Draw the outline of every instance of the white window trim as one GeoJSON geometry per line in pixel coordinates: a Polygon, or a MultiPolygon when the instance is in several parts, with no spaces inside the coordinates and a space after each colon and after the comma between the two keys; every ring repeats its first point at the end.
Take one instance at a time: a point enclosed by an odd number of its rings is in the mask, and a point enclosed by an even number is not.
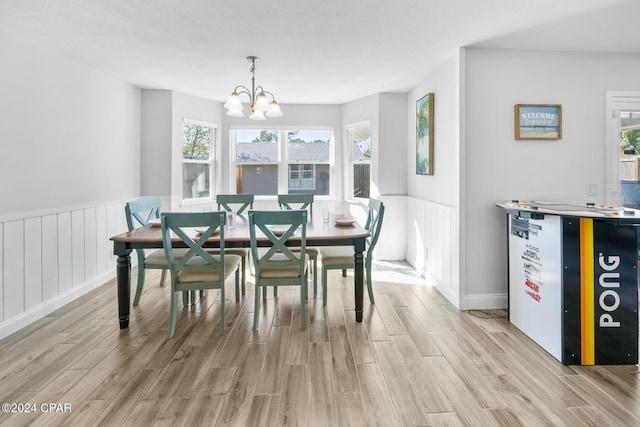
{"type": "MultiPolygon", "coordinates": [[[[218,137],[218,126],[217,124],[200,120],[187,118],[183,118],[183,124],[190,124],[210,128],[210,137],[209,158],[208,160],[188,159],[183,158],[182,145],[180,152],[181,160],[180,181],[182,190],[184,185],[183,166],[185,163],[192,164],[209,164],[209,175],[210,179],[209,186],[209,197],[185,198],[183,193],[180,195],[181,199],[181,204],[185,205],[194,204],[198,204],[203,202],[207,202],[214,199],[216,191],[215,182],[217,152],[216,150],[217,146],[216,142],[218,137]]],[[[184,144],[184,138],[181,143],[184,144]]]]}
{"type": "MultiPolygon", "coordinates": [[[[344,127],[345,138],[344,136],[345,148],[346,159],[345,166],[346,164],[345,179],[345,200],[356,202],[364,200],[363,198],[355,197],[354,192],[354,165],[359,164],[370,164],[370,176],[372,176],[373,170],[372,172],[373,165],[370,157],[369,161],[361,160],[352,160],[353,150],[353,145],[350,136],[351,130],[361,127],[369,127],[372,131],[372,123],[371,119],[367,119],[347,124],[344,127]]],[[[373,133],[371,136],[373,144],[373,133]]]]}
{"type": "MultiPolygon", "coordinates": [[[[336,142],[335,133],[335,127],[324,125],[312,126],[305,125],[301,126],[271,125],[267,123],[263,125],[232,125],[229,129],[229,156],[231,166],[229,169],[229,193],[235,193],[235,169],[237,165],[237,130],[270,130],[279,132],[278,143],[278,194],[285,194],[288,192],[289,175],[289,164],[314,164],[314,178],[315,176],[315,165],[322,164],[328,164],[330,176],[335,176],[334,172],[335,168],[335,146],[336,142]],[[286,140],[288,131],[306,131],[327,131],[331,132],[331,137],[329,151],[329,161],[325,162],[289,162],[286,140]]],[[[335,197],[335,179],[330,179],[329,195],[316,195],[315,199],[331,199],[335,197]]],[[[252,165],[273,165],[277,162],[243,162],[243,164],[252,165]]],[[[261,195],[256,197],[267,199],[271,199],[277,197],[276,195],[261,195]]]]}

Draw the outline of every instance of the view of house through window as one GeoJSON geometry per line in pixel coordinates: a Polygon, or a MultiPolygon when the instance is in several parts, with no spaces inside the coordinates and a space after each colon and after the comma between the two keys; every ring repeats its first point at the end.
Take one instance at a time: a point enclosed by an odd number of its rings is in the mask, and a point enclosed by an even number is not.
{"type": "Polygon", "coordinates": [[[236,156],[235,182],[237,194],[275,195],[279,194],[312,193],[318,195],[330,195],[331,148],[333,143],[333,131],[329,130],[236,130],[231,133],[231,138],[235,140],[236,156]]]}
{"type": "Polygon", "coordinates": [[[371,126],[369,121],[357,123],[347,126],[347,140],[349,144],[350,154],[350,169],[349,173],[350,189],[350,196],[354,198],[370,198],[371,152],[371,126]]]}
{"type": "Polygon", "coordinates": [[[623,206],[636,209],[640,209],[640,111],[620,111],[620,182],[623,206]]]}
{"type": "Polygon", "coordinates": [[[183,187],[183,199],[190,199],[207,198],[211,196],[211,182],[213,161],[212,156],[213,151],[212,149],[215,138],[215,126],[203,123],[185,120],[183,127],[183,148],[182,165],[183,187]]]}

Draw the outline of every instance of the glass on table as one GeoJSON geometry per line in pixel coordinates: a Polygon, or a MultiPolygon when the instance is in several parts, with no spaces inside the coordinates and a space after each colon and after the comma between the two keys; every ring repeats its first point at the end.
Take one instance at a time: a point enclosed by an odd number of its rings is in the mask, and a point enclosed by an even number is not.
{"type": "Polygon", "coordinates": [[[328,208],[323,208],[322,211],[323,222],[327,224],[330,220],[330,216],[331,210],[328,208]]]}
{"type": "Polygon", "coordinates": [[[229,211],[231,212],[227,212],[227,224],[229,229],[235,229],[236,215],[237,214],[233,211],[229,211]]]}

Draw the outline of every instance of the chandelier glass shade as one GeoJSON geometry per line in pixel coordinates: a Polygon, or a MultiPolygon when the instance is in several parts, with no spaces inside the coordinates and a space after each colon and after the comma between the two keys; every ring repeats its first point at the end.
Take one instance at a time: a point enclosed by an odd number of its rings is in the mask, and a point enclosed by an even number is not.
{"type": "Polygon", "coordinates": [[[261,60],[257,57],[248,55],[247,60],[251,62],[251,89],[239,84],[231,94],[224,106],[228,110],[226,114],[233,117],[244,117],[244,107],[240,98],[240,94],[246,94],[249,98],[250,118],[254,120],[265,120],[265,115],[269,117],[279,117],[283,116],[281,109],[274,96],[271,92],[264,90],[262,86],[255,86],[255,64],[261,60]]]}

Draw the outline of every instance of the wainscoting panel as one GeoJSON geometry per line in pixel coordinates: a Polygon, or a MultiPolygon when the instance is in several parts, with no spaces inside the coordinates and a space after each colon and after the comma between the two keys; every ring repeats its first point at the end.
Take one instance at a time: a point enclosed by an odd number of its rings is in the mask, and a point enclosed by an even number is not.
{"type": "Polygon", "coordinates": [[[24,221],[12,221],[4,224],[3,249],[3,314],[5,318],[9,318],[19,315],[24,308],[24,221]]]}
{"type": "MultiPolygon", "coordinates": [[[[66,304],[107,281],[115,275],[115,258],[113,254],[113,245],[109,238],[126,230],[126,220],[124,216],[124,200],[97,206],[83,206],[60,210],[25,214],[22,219],[19,215],[0,219],[0,330],[0,338],[4,337],[66,304]]],[[[118,315],[114,303],[114,318],[118,315]]]]}
{"type": "Polygon", "coordinates": [[[72,240],[71,217],[71,212],[63,212],[58,215],[57,231],[58,229],[58,246],[57,250],[58,254],[59,270],[58,286],[59,294],[63,294],[72,289],[72,268],[73,264],[72,259],[72,240]]]}
{"type": "Polygon", "coordinates": [[[97,207],[84,210],[84,258],[84,276],[83,281],[89,278],[94,277],[97,273],[97,234],[96,211],[97,207]]]}
{"type": "Polygon", "coordinates": [[[25,287],[24,291],[25,303],[25,309],[28,310],[42,303],[42,270],[42,218],[30,218],[25,221],[24,246],[24,261],[25,265],[24,272],[25,287]]]}
{"type": "MultiPolygon", "coordinates": [[[[4,248],[3,244],[4,240],[3,236],[4,234],[4,227],[0,225],[0,272],[4,272],[4,248]]],[[[0,273],[0,297],[2,297],[2,301],[6,300],[5,299],[4,294],[4,273],[0,273]]],[[[0,303],[0,323],[4,316],[4,303],[0,303]]]]}
{"type": "Polygon", "coordinates": [[[84,268],[85,246],[84,235],[85,231],[84,226],[84,218],[85,212],[83,208],[82,210],[73,211],[71,217],[71,241],[72,269],[72,278],[71,287],[81,286],[84,281],[84,268]]]}
{"type": "Polygon", "coordinates": [[[459,292],[458,251],[456,213],[455,208],[408,197],[406,210],[407,238],[406,260],[425,277],[429,278],[440,292],[455,305],[459,307],[459,292]]]}
{"type": "Polygon", "coordinates": [[[109,248],[111,242],[108,240],[112,235],[116,234],[115,232],[111,235],[107,235],[107,220],[106,207],[102,206],[96,208],[95,216],[96,232],[96,238],[95,245],[96,249],[95,266],[96,271],[104,271],[112,266],[105,265],[105,261],[107,260],[110,253],[109,248]]]}
{"type": "Polygon", "coordinates": [[[43,291],[42,296],[44,302],[58,295],[59,291],[59,270],[58,247],[58,240],[57,215],[47,215],[42,217],[42,228],[48,231],[42,235],[42,266],[43,278],[42,276],[43,291]]]}

